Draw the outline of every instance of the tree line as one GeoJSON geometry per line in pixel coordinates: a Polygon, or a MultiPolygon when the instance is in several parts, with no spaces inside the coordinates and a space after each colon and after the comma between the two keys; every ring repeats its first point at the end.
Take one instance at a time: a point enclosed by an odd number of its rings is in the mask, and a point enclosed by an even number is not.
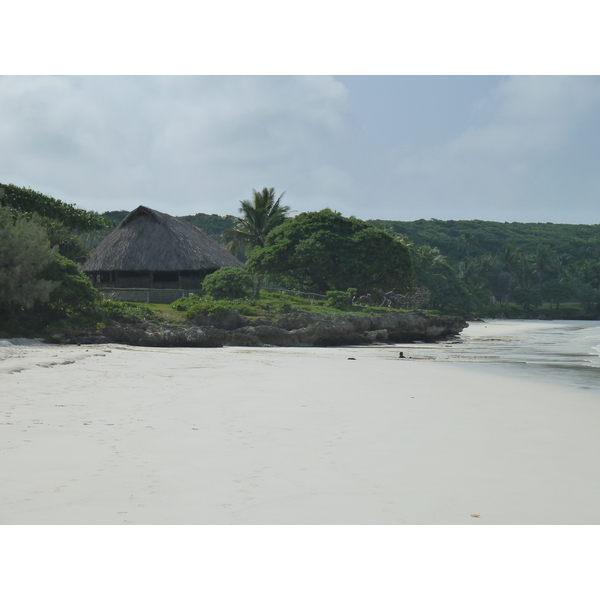
{"type": "MultiPolygon", "coordinates": [[[[377,220],[365,221],[344,217],[329,210],[290,216],[288,206],[283,217],[285,222],[258,243],[245,244],[237,230],[258,223],[255,215],[250,214],[248,200],[240,217],[211,217],[214,238],[237,247],[244,246],[248,255],[247,268],[257,275],[262,274],[289,288],[323,292],[356,287],[359,294],[371,293],[380,300],[393,297],[398,306],[489,316],[510,314],[509,305],[520,309],[519,316],[531,316],[544,303],[557,310],[565,302],[578,303],[586,314],[600,317],[600,225],[578,225],[543,223],[502,223],[482,221],[442,221],[433,219],[405,222],[377,220]],[[401,247],[409,251],[400,259],[401,247]]],[[[265,198],[275,203],[274,190],[265,189],[261,192],[254,191],[254,210],[260,213],[266,205],[265,198]]],[[[199,213],[190,218],[201,227],[205,215],[199,213]]]]}
{"type": "MultiPolygon", "coordinates": [[[[513,316],[529,315],[544,302],[556,310],[567,302],[577,302],[588,315],[600,316],[600,225],[567,225],[424,220],[412,222],[365,221],[327,209],[294,215],[273,188],[252,191],[251,199],[240,202],[238,217],[199,214],[183,217],[222,242],[246,262],[242,281],[252,276],[256,295],[264,281],[289,289],[327,295],[339,308],[352,301],[406,309],[426,309],[469,316],[513,316]]],[[[19,320],[38,325],[77,314],[98,302],[97,292],[77,267],[92,247],[129,213],[115,210],[99,215],[25,188],[0,184],[0,317],[5,322],[19,320]]],[[[241,279],[236,284],[234,273],[227,272],[230,289],[238,289],[241,279]]]]}

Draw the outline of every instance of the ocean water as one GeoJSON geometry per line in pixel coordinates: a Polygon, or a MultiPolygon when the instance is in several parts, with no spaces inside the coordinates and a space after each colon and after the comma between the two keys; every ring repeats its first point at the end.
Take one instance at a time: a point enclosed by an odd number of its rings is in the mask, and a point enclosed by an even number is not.
{"type": "Polygon", "coordinates": [[[592,390],[600,389],[600,321],[506,321],[494,320],[482,323],[473,323],[455,340],[433,344],[402,345],[407,356],[416,359],[486,364],[495,371],[504,371],[510,374],[592,390]]]}

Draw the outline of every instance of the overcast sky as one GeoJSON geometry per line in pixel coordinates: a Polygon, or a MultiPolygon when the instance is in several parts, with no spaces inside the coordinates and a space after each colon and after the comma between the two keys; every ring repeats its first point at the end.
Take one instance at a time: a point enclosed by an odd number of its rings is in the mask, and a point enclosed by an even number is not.
{"type": "Polygon", "coordinates": [[[29,187],[91,211],[131,210],[141,204],[178,216],[197,213],[236,214],[241,200],[249,198],[253,188],[274,187],[278,193],[286,191],[285,202],[298,212],[328,208],[365,219],[417,220],[422,218],[579,223],[600,223],[600,76],[572,76],[342,76],[0,76],[0,182],[29,187]]]}

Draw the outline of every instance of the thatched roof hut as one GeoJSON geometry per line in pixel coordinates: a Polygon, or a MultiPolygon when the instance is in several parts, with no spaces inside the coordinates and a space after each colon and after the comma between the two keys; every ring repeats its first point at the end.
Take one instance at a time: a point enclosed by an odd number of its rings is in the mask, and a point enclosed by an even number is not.
{"type": "Polygon", "coordinates": [[[226,248],[211,238],[201,230],[188,222],[140,205],[126,217],[117,228],[96,247],[82,266],[82,270],[93,278],[94,283],[104,287],[137,288],[198,288],[205,276],[224,266],[244,266],[226,248]]]}

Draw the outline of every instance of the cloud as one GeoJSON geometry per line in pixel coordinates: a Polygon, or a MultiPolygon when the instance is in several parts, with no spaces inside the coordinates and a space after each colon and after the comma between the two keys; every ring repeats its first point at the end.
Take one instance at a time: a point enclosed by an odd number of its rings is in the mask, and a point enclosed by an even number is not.
{"type": "Polygon", "coordinates": [[[600,150],[600,77],[546,77],[386,79],[358,78],[345,83],[332,77],[155,77],[11,77],[0,77],[0,182],[27,186],[91,210],[133,209],[141,203],[177,215],[200,212],[229,214],[237,212],[240,200],[250,197],[252,188],[275,187],[278,192],[286,191],[286,203],[299,212],[327,207],[363,218],[409,220],[423,218],[598,222],[596,207],[600,186],[596,160],[600,150]]]}
{"type": "MultiPolygon", "coordinates": [[[[556,195],[552,189],[564,188],[564,178],[571,176],[564,166],[570,162],[569,152],[586,152],[586,145],[580,137],[582,125],[598,128],[597,116],[600,105],[600,79],[586,77],[513,77],[502,81],[493,92],[472,108],[480,125],[470,127],[448,142],[429,147],[419,152],[406,151],[397,161],[395,179],[399,188],[431,216],[438,218],[464,218],[515,219],[549,220],[564,210],[564,195],[556,195]]],[[[591,217],[592,208],[588,198],[580,198],[579,204],[572,206],[575,213],[591,217]]],[[[583,174],[586,179],[594,175],[589,171],[583,174]]],[[[578,184],[572,182],[574,192],[578,184]]]]}
{"type": "Polygon", "coordinates": [[[320,174],[329,151],[347,137],[348,110],[345,88],[331,77],[4,77],[0,79],[0,114],[4,115],[0,131],[0,181],[29,186],[96,210],[131,208],[142,202],[178,214],[198,212],[233,212],[240,200],[250,195],[252,187],[305,187],[307,175],[318,188],[320,174]]]}

